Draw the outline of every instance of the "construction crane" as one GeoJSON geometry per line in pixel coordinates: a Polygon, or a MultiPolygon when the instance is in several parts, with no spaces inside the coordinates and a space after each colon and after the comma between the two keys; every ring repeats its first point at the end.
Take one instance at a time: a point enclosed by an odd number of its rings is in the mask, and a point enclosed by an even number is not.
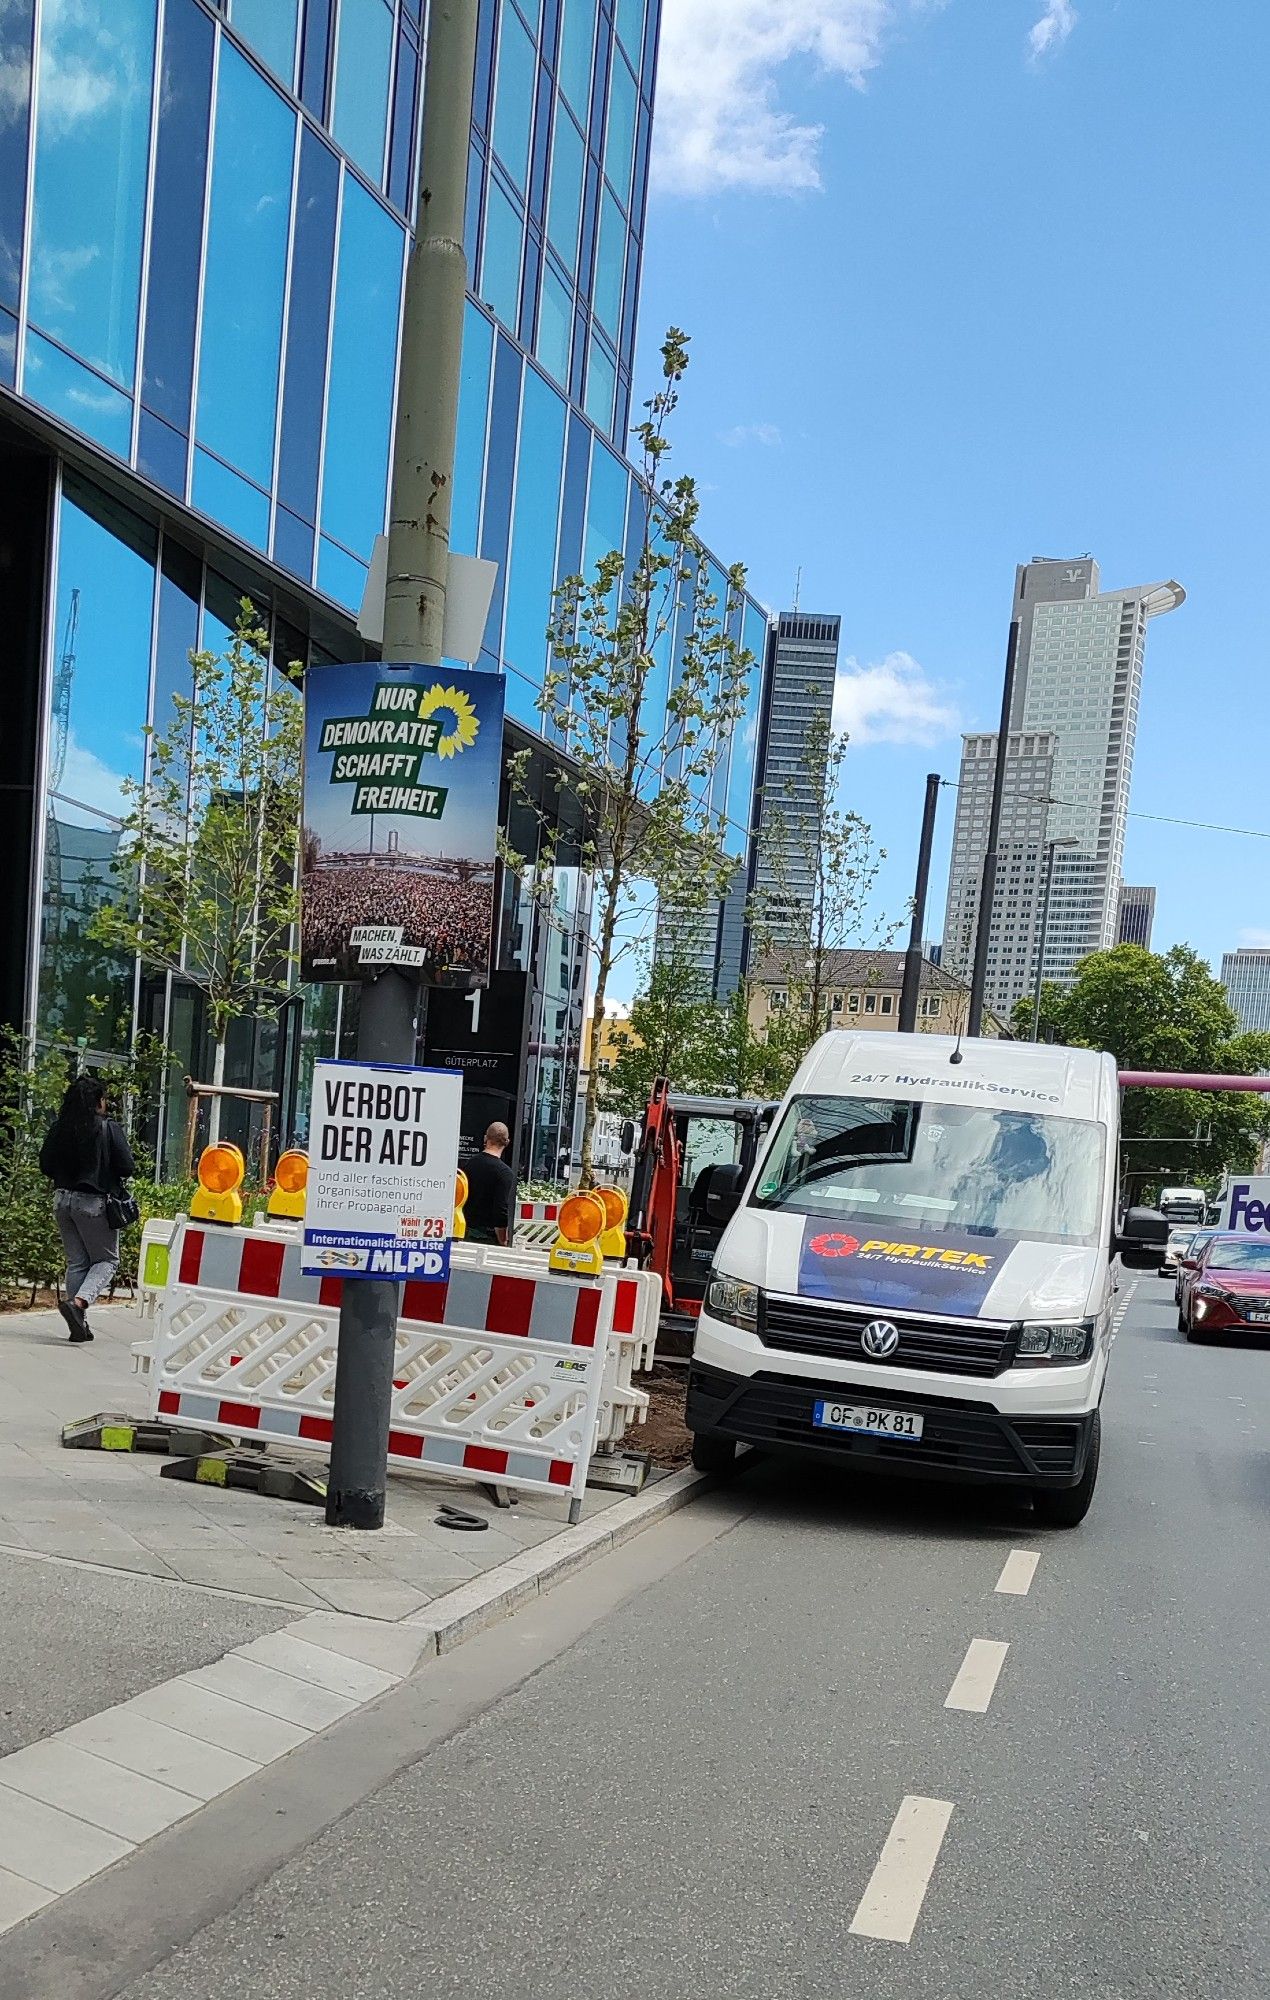
{"type": "MultiPolygon", "coordinates": [[[[80,588],[71,589],[63,640],[54,677],[51,710],[51,735],[47,791],[51,795],[61,789],[67,758],[80,603],[80,588]]],[[[65,916],[65,886],[63,880],[60,829],[55,805],[50,795],[47,812],[46,856],[45,867],[46,948],[52,985],[56,988],[61,966],[65,916]]]]}
{"type": "Polygon", "coordinates": [[[74,587],[71,591],[63,642],[54,679],[52,703],[52,737],[48,784],[51,791],[59,790],[64,775],[69,736],[71,701],[76,661],[76,645],[80,603],[80,589],[74,587]]]}

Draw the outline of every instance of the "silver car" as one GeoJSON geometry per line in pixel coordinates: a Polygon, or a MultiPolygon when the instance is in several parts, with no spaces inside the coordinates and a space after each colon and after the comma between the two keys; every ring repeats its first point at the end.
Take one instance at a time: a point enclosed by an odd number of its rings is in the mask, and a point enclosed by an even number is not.
{"type": "Polygon", "coordinates": [[[1176,1278],[1180,1258],[1184,1255],[1196,1232],[1194,1224],[1189,1224],[1184,1226],[1171,1228],[1167,1239],[1161,1271],[1161,1276],[1176,1278]]]}

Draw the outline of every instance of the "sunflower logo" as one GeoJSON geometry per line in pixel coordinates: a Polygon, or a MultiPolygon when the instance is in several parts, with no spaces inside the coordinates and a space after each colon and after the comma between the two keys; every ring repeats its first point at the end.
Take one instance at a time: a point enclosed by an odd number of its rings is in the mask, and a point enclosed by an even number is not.
{"type": "Polygon", "coordinates": [[[435,683],[418,705],[417,714],[419,718],[428,718],[447,712],[453,717],[452,727],[440,736],[437,745],[437,754],[442,758],[450,758],[476,743],[480,725],[474,705],[468,695],[452,685],[447,688],[435,683]]]}

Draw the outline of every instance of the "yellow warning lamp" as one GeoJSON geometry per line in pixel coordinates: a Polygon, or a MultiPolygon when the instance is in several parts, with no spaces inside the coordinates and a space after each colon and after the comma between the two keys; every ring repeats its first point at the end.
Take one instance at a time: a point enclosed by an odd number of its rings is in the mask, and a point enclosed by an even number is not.
{"type": "Polygon", "coordinates": [[[559,1234],[550,1254],[549,1269],[594,1275],[602,1273],[603,1259],[600,1240],[606,1230],[607,1214],[604,1204],[596,1193],[579,1193],[569,1196],[561,1207],[558,1219],[559,1234]]]}
{"type": "Polygon", "coordinates": [[[454,1217],[453,1224],[453,1236],[455,1240],[463,1240],[466,1235],[466,1224],[464,1210],[469,1192],[469,1183],[464,1171],[459,1169],[456,1176],[454,1217]]]}
{"type": "Polygon", "coordinates": [[[190,1212],[191,1219],[233,1226],[241,1223],[243,1209],[240,1189],[245,1176],[245,1161],[241,1150],[232,1143],[222,1141],[203,1149],[197,1170],[199,1185],[191,1201],[190,1212]]]}
{"type": "Polygon", "coordinates": [[[300,1149],[288,1149],[279,1156],[275,1169],[274,1180],[268,1196],[266,1212],[271,1217],[302,1219],[305,1212],[309,1166],[307,1153],[300,1149]]]}
{"type": "Polygon", "coordinates": [[[623,1189],[613,1186],[603,1186],[595,1190],[595,1195],[605,1209],[605,1229],[601,1239],[601,1251],[605,1258],[624,1260],[627,1253],[625,1226],[629,1208],[629,1199],[623,1189]]]}

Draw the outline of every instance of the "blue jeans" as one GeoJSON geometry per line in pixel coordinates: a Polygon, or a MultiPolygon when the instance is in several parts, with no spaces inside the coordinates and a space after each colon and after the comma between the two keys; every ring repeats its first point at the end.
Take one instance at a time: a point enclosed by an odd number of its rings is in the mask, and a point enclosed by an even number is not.
{"type": "Polygon", "coordinates": [[[67,1299],[80,1301],[86,1307],[94,1303],[111,1280],[117,1267],[119,1252],[119,1232],[108,1224],[105,1217],[105,1199],[102,1195],[75,1190],[57,1190],[55,1197],[55,1215],[67,1258],[65,1289],[67,1299]]]}

